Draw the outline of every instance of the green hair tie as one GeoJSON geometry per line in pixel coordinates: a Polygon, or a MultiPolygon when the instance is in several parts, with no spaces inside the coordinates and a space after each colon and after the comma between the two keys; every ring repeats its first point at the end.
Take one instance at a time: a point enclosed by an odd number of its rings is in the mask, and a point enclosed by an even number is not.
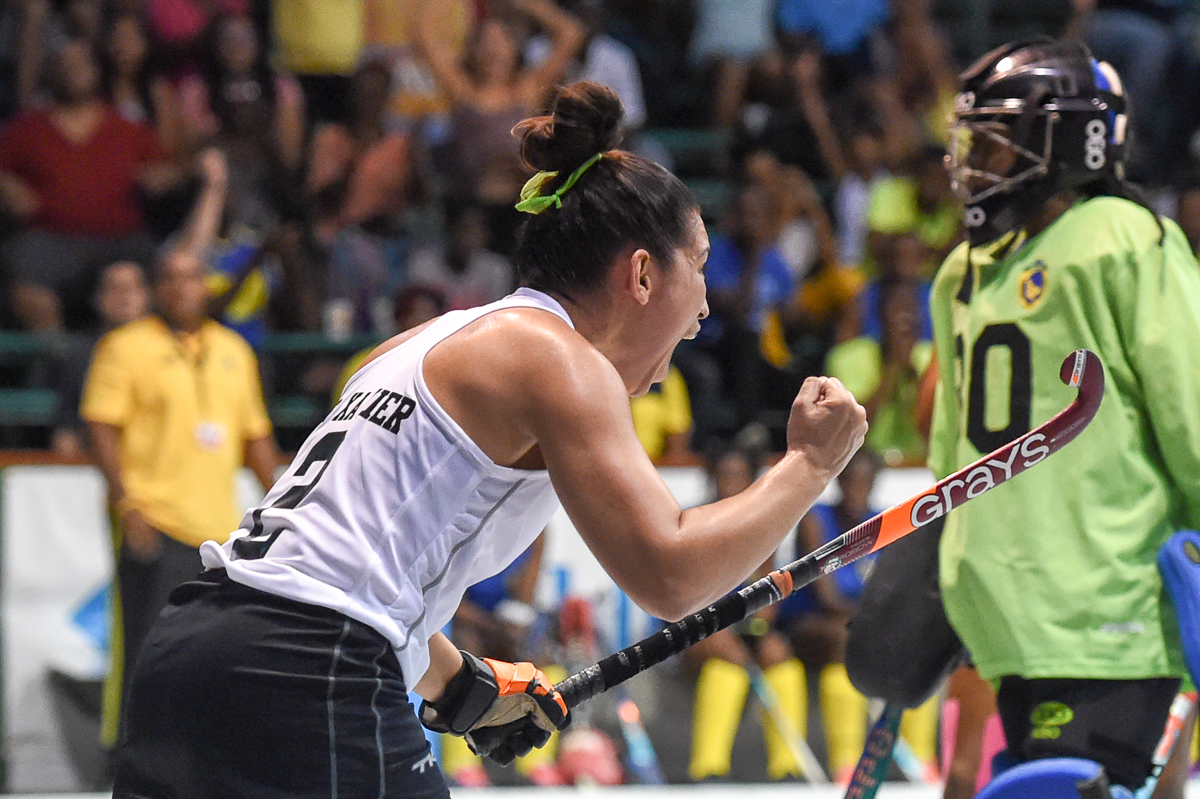
{"type": "Polygon", "coordinates": [[[597,153],[572,172],[565,182],[550,195],[540,195],[543,185],[552,178],[558,175],[558,171],[540,171],[526,182],[520,193],[521,200],[515,206],[516,210],[527,213],[537,215],[553,205],[557,208],[562,208],[561,196],[574,185],[583,173],[595,163],[602,158],[603,153],[597,153]]]}

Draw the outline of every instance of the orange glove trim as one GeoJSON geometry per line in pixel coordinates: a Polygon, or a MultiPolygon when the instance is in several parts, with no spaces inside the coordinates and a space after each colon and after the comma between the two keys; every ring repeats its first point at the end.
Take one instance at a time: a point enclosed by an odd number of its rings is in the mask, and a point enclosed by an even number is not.
{"type": "Polygon", "coordinates": [[[495,674],[500,696],[527,693],[534,695],[552,697],[566,715],[569,712],[564,700],[535,665],[529,662],[512,663],[483,657],[484,662],[490,667],[495,674]]]}

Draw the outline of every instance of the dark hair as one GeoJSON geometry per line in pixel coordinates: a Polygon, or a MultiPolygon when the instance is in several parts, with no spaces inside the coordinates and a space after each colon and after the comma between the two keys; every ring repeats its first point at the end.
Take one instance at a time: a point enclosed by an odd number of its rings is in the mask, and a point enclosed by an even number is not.
{"type": "MultiPolygon", "coordinates": [[[[269,108],[273,109],[276,101],[276,74],[269,61],[268,49],[263,40],[263,34],[253,17],[239,14],[222,14],[212,22],[207,32],[208,42],[206,48],[207,57],[203,69],[203,75],[207,90],[210,108],[225,130],[235,127],[235,107],[240,105],[226,94],[231,77],[222,59],[218,45],[223,25],[244,18],[250,23],[257,38],[257,55],[250,71],[253,83],[257,85],[258,98],[269,108]]],[[[238,134],[255,133],[266,136],[270,126],[267,130],[257,129],[253,131],[238,130],[238,134]]]]}
{"type": "Polygon", "coordinates": [[[880,324],[880,344],[885,353],[890,352],[895,343],[891,340],[887,319],[889,315],[888,308],[893,301],[906,301],[910,303],[919,317],[921,305],[920,284],[914,280],[891,277],[880,279],[878,285],[875,312],[880,324]]]}
{"type": "Polygon", "coordinates": [[[715,482],[721,462],[730,457],[737,457],[745,462],[752,479],[756,479],[763,467],[766,454],[761,446],[757,446],[755,442],[735,440],[731,442],[716,441],[711,444],[705,452],[705,468],[710,481],[715,482]]]}
{"type": "Polygon", "coordinates": [[[393,319],[399,325],[412,311],[417,302],[422,299],[426,299],[433,303],[437,310],[437,315],[444,313],[448,305],[447,298],[442,290],[434,286],[422,284],[413,284],[405,288],[396,294],[393,300],[393,319]]]}
{"type": "Polygon", "coordinates": [[[1160,216],[1140,187],[1115,174],[1109,174],[1097,180],[1083,185],[1079,190],[1082,195],[1090,199],[1099,196],[1111,196],[1127,200],[1142,207],[1152,215],[1160,231],[1159,244],[1165,239],[1166,231],[1160,216]]]}
{"type": "Polygon", "coordinates": [[[842,475],[861,464],[869,467],[872,473],[872,480],[887,466],[882,457],[869,446],[863,445],[851,458],[843,470],[842,475]]]}
{"type": "Polygon", "coordinates": [[[943,168],[944,161],[946,154],[946,149],[942,145],[932,142],[926,142],[921,147],[919,151],[914,157],[914,170],[918,171],[930,166],[935,166],[940,169],[943,168]]]}
{"type": "Polygon", "coordinates": [[[562,208],[553,206],[525,221],[519,232],[514,262],[521,285],[571,298],[599,287],[617,255],[631,246],[645,248],[664,268],[671,265],[673,251],[686,243],[692,214],[698,211],[698,204],[681,181],[662,166],[635,154],[611,149],[619,142],[623,108],[616,94],[600,84],[583,81],[559,89],[548,115],[526,119],[514,128],[524,163],[535,170],[559,172],[542,186],[541,194],[551,194],[577,168],[597,153],[604,153],[561,198],[562,208]]]}
{"type": "Polygon", "coordinates": [[[151,59],[152,42],[149,34],[144,16],[136,11],[108,9],[104,23],[97,54],[99,59],[101,92],[110,105],[116,99],[113,94],[117,77],[117,65],[111,51],[111,38],[118,22],[127,19],[133,20],[140,27],[146,46],[146,52],[136,74],[133,77],[137,98],[145,110],[146,116],[145,123],[150,124],[156,121],[156,108],[151,91],[152,76],[151,59]]]}
{"type": "MultiPolygon", "coordinates": [[[[54,103],[62,103],[68,101],[66,82],[63,64],[64,55],[70,48],[78,46],[84,49],[98,70],[100,61],[99,52],[94,42],[84,36],[72,36],[60,42],[53,52],[51,67],[46,77],[46,84],[54,103]]],[[[95,90],[98,97],[101,92],[98,73],[95,90]]]]}

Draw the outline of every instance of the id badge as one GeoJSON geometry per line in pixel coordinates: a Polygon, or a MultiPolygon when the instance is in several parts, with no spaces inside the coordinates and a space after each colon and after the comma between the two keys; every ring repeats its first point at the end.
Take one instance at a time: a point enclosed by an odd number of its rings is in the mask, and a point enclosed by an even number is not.
{"type": "Polygon", "coordinates": [[[222,426],[214,422],[203,421],[197,424],[195,430],[195,437],[197,442],[201,448],[210,451],[217,451],[225,441],[225,434],[222,426]]]}

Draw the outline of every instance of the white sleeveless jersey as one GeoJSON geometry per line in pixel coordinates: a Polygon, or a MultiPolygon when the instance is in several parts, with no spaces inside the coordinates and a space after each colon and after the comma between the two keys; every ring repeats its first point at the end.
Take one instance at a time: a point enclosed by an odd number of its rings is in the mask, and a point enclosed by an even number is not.
{"type": "Polygon", "coordinates": [[[308,438],[290,468],[223,547],[210,541],[200,548],[207,568],[224,567],[234,581],[288,598],[337,610],[378,630],[393,643],[409,689],[424,675],[429,663],[428,639],[452,618],[467,587],[503,570],[536,539],[559,505],[547,472],[510,469],[493,463],[434,399],[423,380],[423,359],[435,345],[487,313],[504,308],[534,307],[570,320],[560,303],[540,292],[522,288],[504,299],[478,308],[447,313],[415,337],[364,366],[348,382],[337,405],[308,438]]]}

